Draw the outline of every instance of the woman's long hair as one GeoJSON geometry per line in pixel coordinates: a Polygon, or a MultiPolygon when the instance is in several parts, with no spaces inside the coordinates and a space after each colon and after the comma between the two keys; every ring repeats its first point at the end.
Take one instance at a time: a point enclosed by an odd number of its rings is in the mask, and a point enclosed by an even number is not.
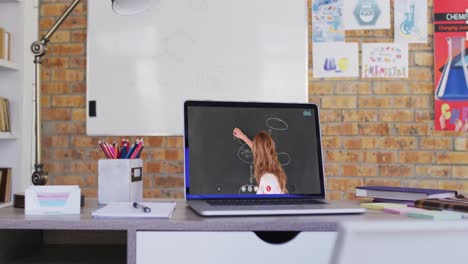
{"type": "Polygon", "coordinates": [[[253,139],[252,149],[254,161],[254,173],[257,184],[259,184],[261,177],[266,173],[271,173],[276,176],[280,186],[282,192],[287,194],[286,182],[287,178],[285,173],[278,159],[278,155],[276,151],[275,144],[273,140],[270,135],[265,132],[259,132],[253,139]]]}

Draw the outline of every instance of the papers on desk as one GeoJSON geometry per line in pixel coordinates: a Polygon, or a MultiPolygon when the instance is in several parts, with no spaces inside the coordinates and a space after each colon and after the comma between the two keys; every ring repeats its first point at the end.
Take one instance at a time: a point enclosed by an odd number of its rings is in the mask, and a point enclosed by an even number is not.
{"type": "Polygon", "coordinates": [[[133,203],[129,202],[117,202],[113,203],[110,203],[104,207],[96,210],[92,212],[92,216],[98,218],[169,218],[172,214],[175,208],[176,202],[142,202],[141,204],[151,209],[151,212],[144,212],[141,208],[137,208],[133,207],[133,203]]]}
{"type": "Polygon", "coordinates": [[[391,203],[361,203],[361,207],[367,208],[369,209],[380,210],[388,213],[395,214],[405,215],[412,218],[424,219],[443,220],[456,220],[464,218],[468,218],[468,214],[464,215],[463,213],[452,211],[429,210],[413,207],[408,207],[407,205],[391,203]]]}

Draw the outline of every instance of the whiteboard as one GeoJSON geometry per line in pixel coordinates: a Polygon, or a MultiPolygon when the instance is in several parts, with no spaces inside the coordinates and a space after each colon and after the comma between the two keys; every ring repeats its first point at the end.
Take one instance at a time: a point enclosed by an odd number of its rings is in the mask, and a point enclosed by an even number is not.
{"type": "Polygon", "coordinates": [[[122,16],[113,12],[108,1],[88,1],[87,70],[87,135],[183,135],[183,102],[190,99],[197,100],[295,102],[307,102],[308,50],[307,0],[158,0],[145,12],[132,16],[122,16]],[[95,106],[95,116],[90,116],[90,104],[94,100],[95,106]]]}

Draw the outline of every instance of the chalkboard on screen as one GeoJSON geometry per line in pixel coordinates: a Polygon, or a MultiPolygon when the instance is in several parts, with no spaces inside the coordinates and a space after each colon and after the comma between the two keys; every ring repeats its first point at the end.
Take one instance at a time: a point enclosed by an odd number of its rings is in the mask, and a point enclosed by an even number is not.
{"type": "Polygon", "coordinates": [[[311,105],[303,108],[276,108],[271,106],[260,107],[214,107],[188,106],[188,127],[185,142],[189,152],[188,173],[191,177],[188,183],[191,195],[208,194],[255,194],[258,183],[254,178],[254,159],[252,150],[245,142],[233,136],[233,130],[237,128],[241,129],[249,139],[253,140],[254,136],[261,131],[268,133],[274,141],[278,159],[287,176],[286,188],[289,194],[312,194],[319,195],[321,191],[322,163],[320,141],[320,135],[317,108],[311,105]]]}

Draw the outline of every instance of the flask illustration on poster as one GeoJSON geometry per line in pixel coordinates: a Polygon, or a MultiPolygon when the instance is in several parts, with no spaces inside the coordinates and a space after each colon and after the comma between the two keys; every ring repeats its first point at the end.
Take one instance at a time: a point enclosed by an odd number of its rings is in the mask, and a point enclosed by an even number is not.
{"type": "Polygon", "coordinates": [[[447,61],[443,68],[441,77],[438,84],[435,95],[437,99],[449,101],[459,101],[468,99],[468,72],[466,58],[465,41],[465,37],[447,37],[447,61]]]}
{"type": "Polygon", "coordinates": [[[415,6],[414,4],[410,6],[410,10],[409,12],[405,12],[405,20],[401,23],[400,28],[401,32],[406,35],[411,35],[415,26],[415,6]]]}

